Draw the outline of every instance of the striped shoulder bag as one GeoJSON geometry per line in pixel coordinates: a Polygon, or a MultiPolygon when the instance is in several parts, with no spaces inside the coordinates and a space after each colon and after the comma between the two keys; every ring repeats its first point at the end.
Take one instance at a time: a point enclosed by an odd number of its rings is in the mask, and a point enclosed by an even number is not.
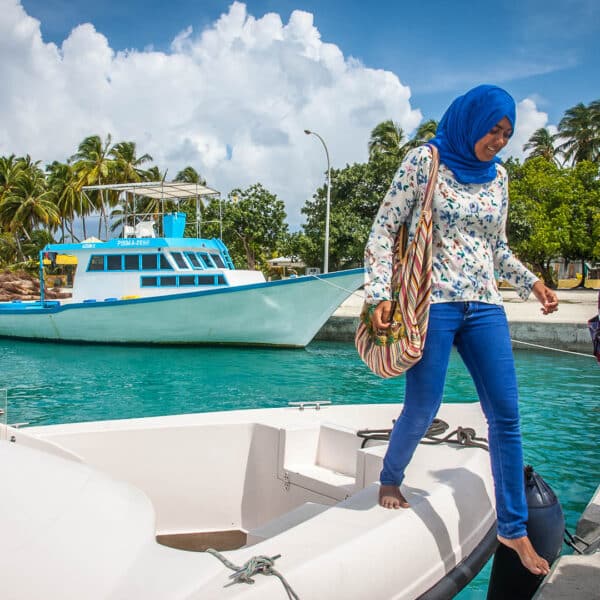
{"type": "Polygon", "coordinates": [[[432,214],[431,207],[439,163],[439,155],[436,147],[430,146],[432,153],[432,161],[421,212],[413,240],[407,245],[408,227],[405,223],[398,230],[394,246],[394,270],[392,276],[392,319],[390,327],[384,330],[374,330],[371,319],[376,306],[364,303],[355,337],[355,345],[362,360],[374,373],[384,378],[389,378],[401,375],[420,360],[425,345],[429,313],[432,261],[432,214]]]}

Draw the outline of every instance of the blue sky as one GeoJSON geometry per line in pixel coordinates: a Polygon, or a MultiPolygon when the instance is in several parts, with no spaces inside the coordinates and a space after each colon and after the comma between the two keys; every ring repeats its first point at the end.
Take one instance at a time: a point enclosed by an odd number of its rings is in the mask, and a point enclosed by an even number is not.
{"type": "Polygon", "coordinates": [[[481,82],[504,86],[517,101],[517,127],[504,155],[524,158],[523,146],[538,127],[555,128],[567,108],[599,98],[600,17],[597,0],[498,0],[494,3],[457,0],[404,1],[274,0],[223,1],[219,0],[0,0],[0,155],[27,154],[43,163],[68,159],[86,135],[112,136],[113,141],[135,141],[140,154],[149,153],[168,179],[190,164],[221,194],[259,182],[285,202],[292,229],[302,224],[301,207],[325,181],[325,154],[317,139],[303,135],[305,129],[316,131],[326,140],[333,168],[367,160],[369,134],[378,123],[391,118],[410,136],[424,119],[439,119],[453,98],[481,82]]]}
{"type": "MultiPolygon", "coordinates": [[[[250,14],[258,18],[269,12],[279,13],[284,23],[295,9],[311,12],[323,41],[336,44],[344,53],[360,60],[368,67],[393,71],[411,89],[413,104],[421,109],[425,117],[439,118],[452,98],[481,81],[504,85],[516,96],[536,97],[540,109],[548,113],[551,123],[557,123],[566,109],[580,102],[587,103],[600,97],[600,6],[596,0],[501,0],[493,2],[466,0],[400,1],[312,0],[251,0],[245,3],[250,14]]],[[[196,34],[215,21],[232,3],[215,0],[104,0],[23,0],[22,4],[30,15],[40,19],[44,39],[60,44],[77,24],[88,22],[106,36],[114,50],[152,48],[167,51],[174,37],[190,25],[196,34]]]]}

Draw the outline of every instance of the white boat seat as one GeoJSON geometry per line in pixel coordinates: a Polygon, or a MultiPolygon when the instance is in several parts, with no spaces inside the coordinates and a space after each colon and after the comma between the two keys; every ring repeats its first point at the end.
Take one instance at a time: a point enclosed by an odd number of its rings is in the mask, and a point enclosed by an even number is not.
{"type": "Polygon", "coordinates": [[[128,238],[132,237],[139,238],[155,238],[156,236],[154,226],[154,222],[150,221],[142,221],[133,226],[128,225],[124,225],[123,230],[123,234],[124,238],[128,238]]]}
{"type": "Polygon", "coordinates": [[[363,440],[357,436],[355,430],[335,424],[323,424],[319,426],[280,429],[279,466],[279,477],[290,485],[296,485],[335,500],[344,500],[362,486],[362,479],[357,489],[357,461],[359,461],[361,476],[363,471],[363,458],[357,455],[363,440]]]}
{"type": "Polygon", "coordinates": [[[156,236],[154,228],[154,222],[150,221],[143,221],[135,224],[135,238],[155,238],[156,236]]]}

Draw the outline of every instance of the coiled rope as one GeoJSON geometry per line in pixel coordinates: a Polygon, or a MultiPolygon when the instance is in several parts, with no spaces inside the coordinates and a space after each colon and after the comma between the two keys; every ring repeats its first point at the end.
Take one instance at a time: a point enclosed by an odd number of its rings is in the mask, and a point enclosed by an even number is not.
{"type": "MultiPolygon", "coordinates": [[[[477,447],[489,451],[486,438],[478,437],[474,429],[469,427],[463,427],[459,426],[454,430],[443,437],[439,437],[449,429],[449,425],[441,419],[435,418],[420,443],[432,445],[444,443],[453,444],[468,447],[477,447]]],[[[363,449],[370,440],[389,441],[392,429],[365,429],[357,431],[357,436],[363,438],[362,447],[363,449]]]]}
{"type": "Polygon", "coordinates": [[[251,558],[242,566],[237,566],[216,550],[212,548],[208,548],[206,552],[216,557],[228,568],[235,571],[228,577],[233,580],[223,586],[226,587],[238,583],[254,584],[253,578],[256,574],[271,575],[276,576],[281,582],[290,600],[299,600],[298,596],[287,581],[283,575],[273,568],[274,563],[276,559],[280,558],[281,554],[271,557],[260,555],[251,558]]]}

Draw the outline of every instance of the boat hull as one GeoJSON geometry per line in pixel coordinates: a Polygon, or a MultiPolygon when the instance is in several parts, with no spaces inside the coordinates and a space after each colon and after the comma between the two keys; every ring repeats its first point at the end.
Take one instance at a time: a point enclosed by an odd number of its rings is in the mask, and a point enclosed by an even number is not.
{"type": "Polygon", "coordinates": [[[362,268],[317,276],[312,276],[220,289],[157,297],[86,303],[59,304],[55,302],[14,304],[6,303],[0,309],[0,336],[40,340],[97,343],[140,344],[213,344],[303,347],[307,345],[339,305],[363,284],[364,277],[362,268]]]}
{"type": "MultiPolygon", "coordinates": [[[[254,585],[239,584],[226,587],[231,572],[209,553],[176,550],[156,542],[163,536],[234,529],[247,533],[247,543],[235,549],[222,549],[223,556],[238,566],[256,556],[278,556],[275,565],[301,599],[346,598],[350,600],[377,599],[449,598],[471,579],[495,547],[493,488],[488,455],[482,448],[443,444],[419,446],[407,471],[403,491],[411,504],[411,510],[387,510],[377,505],[378,477],[386,442],[375,441],[363,448],[357,430],[389,427],[399,408],[391,404],[252,410],[15,429],[5,432],[14,443],[0,441],[0,477],[8,483],[0,501],[0,579],[9,598],[27,600],[48,597],[100,599],[144,597],[149,600],[188,598],[253,598],[264,600],[286,597],[279,578],[256,575],[254,585]],[[463,581],[455,576],[451,595],[442,592],[458,571],[463,581]],[[477,569],[469,560],[478,554],[477,569]]],[[[453,429],[472,426],[478,435],[485,435],[485,422],[478,404],[442,405],[439,415],[453,429]]]]}

